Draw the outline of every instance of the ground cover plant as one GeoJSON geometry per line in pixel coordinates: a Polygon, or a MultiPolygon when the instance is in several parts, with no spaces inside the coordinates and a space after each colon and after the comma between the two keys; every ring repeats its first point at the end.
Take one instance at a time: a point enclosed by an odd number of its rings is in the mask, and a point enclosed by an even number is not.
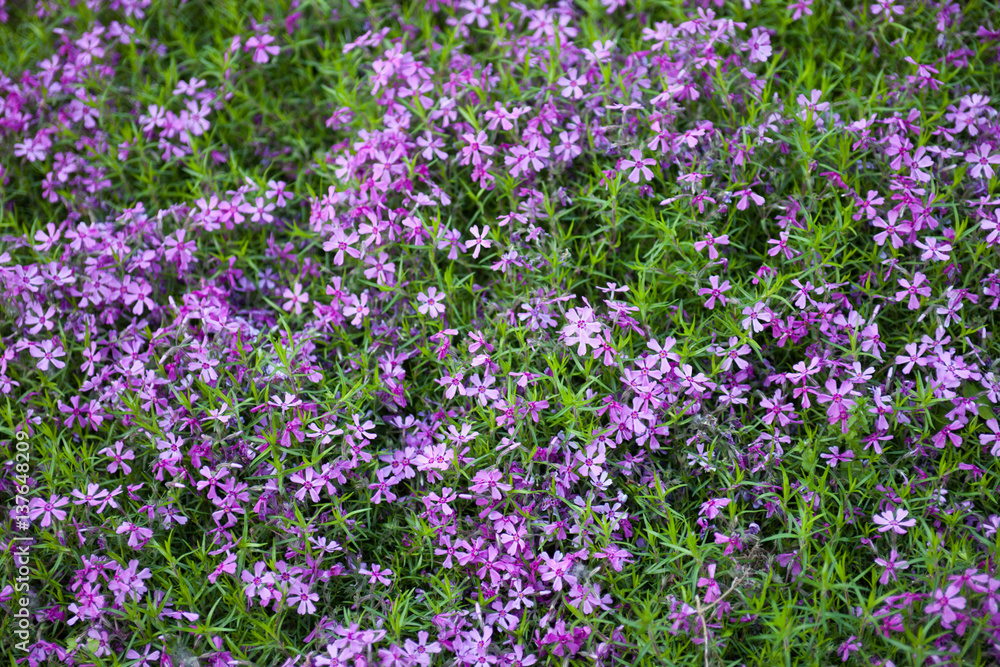
{"type": "Polygon", "coordinates": [[[0,0],[0,283],[0,421],[3,569],[0,653],[9,665],[261,666],[602,665],[986,665],[1000,660],[998,529],[1000,354],[993,323],[1000,300],[1000,16],[994,3],[581,0],[546,4],[500,0],[199,2],[0,0]]]}

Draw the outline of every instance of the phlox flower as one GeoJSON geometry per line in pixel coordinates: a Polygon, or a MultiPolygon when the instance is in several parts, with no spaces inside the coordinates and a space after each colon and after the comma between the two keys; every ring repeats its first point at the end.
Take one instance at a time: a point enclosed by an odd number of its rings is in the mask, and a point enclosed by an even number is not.
{"type": "Polygon", "coordinates": [[[977,146],[971,151],[965,155],[965,160],[973,165],[970,171],[972,177],[977,179],[985,176],[986,179],[992,179],[995,173],[992,165],[1000,164],[1000,153],[992,154],[990,146],[986,143],[982,143],[977,146]]]}
{"type": "Polygon", "coordinates": [[[852,461],[855,457],[853,451],[849,449],[842,453],[839,450],[839,446],[830,446],[829,452],[821,454],[821,458],[825,459],[830,467],[836,467],[838,463],[852,461]]]}
{"type": "Polygon", "coordinates": [[[473,239],[465,242],[465,246],[466,250],[473,249],[473,258],[478,258],[482,248],[491,248],[492,242],[487,237],[491,228],[487,225],[484,225],[481,232],[477,225],[473,225],[470,229],[473,239]]]}
{"type": "Polygon", "coordinates": [[[924,611],[927,614],[941,613],[943,624],[952,624],[958,617],[956,612],[965,608],[966,604],[966,599],[958,594],[962,588],[953,584],[945,590],[937,589],[932,595],[932,602],[925,606],[924,611]]]}
{"type": "Polygon", "coordinates": [[[918,272],[913,277],[912,282],[904,278],[897,279],[898,284],[904,289],[895,293],[895,299],[898,303],[909,297],[907,305],[908,309],[915,310],[919,308],[920,304],[919,296],[929,297],[931,294],[931,289],[925,274],[918,272]]]}
{"type": "Polygon", "coordinates": [[[718,259],[719,255],[717,246],[725,245],[729,245],[729,239],[728,235],[723,235],[719,237],[713,237],[711,233],[706,233],[704,240],[696,241],[694,247],[696,251],[700,251],[707,247],[709,251],[709,258],[713,260],[718,259]]]}
{"type": "Polygon", "coordinates": [[[436,318],[445,313],[444,296],[438,292],[436,287],[432,286],[425,292],[418,293],[417,299],[420,303],[416,309],[421,314],[428,315],[429,317],[436,318]]]}
{"type": "Polygon", "coordinates": [[[775,247],[768,250],[768,256],[775,256],[782,252],[785,255],[786,259],[790,260],[800,253],[788,246],[789,236],[787,232],[781,232],[778,239],[770,239],[766,242],[775,246],[775,247]]]}
{"type": "Polygon", "coordinates": [[[61,521],[65,519],[67,515],[66,511],[59,509],[70,502],[68,498],[51,494],[50,499],[47,501],[40,498],[35,498],[30,501],[28,505],[29,513],[29,519],[33,521],[41,516],[40,526],[44,528],[52,524],[53,518],[57,521],[61,521]]]}
{"type": "Polygon", "coordinates": [[[312,467],[308,467],[291,476],[289,480],[301,487],[295,492],[295,498],[301,501],[305,501],[305,496],[309,495],[313,502],[319,502],[320,498],[320,491],[326,483],[317,478],[315,471],[312,467]]]}
{"type": "Polygon", "coordinates": [[[36,365],[37,369],[41,371],[47,371],[51,366],[57,369],[65,368],[65,363],[60,358],[66,356],[61,343],[57,338],[44,340],[38,343],[32,343],[29,348],[29,352],[31,356],[39,360],[36,365]],[[56,341],[60,342],[57,347],[56,341]]]}
{"type": "Polygon", "coordinates": [[[797,0],[787,8],[793,11],[792,20],[795,21],[799,20],[803,15],[810,16],[813,14],[811,7],[813,0],[797,0]]]}
{"type": "Polygon", "coordinates": [[[462,0],[458,7],[468,12],[461,17],[461,24],[470,24],[475,22],[480,29],[484,29],[490,26],[488,17],[491,13],[491,8],[487,0],[462,0]]]}
{"type": "Polygon", "coordinates": [[[719,515],[721,510],[728,506],[731,502],[731,499],[727,498],[712,498],[701,505],[699,513],[705,515],[708,520],[713,520],[719,515]]]}
{"type": "Polygon", "coordinates": [[[653,179],[653,173],[648,167],[656,165],[656,160],[652,158],[643,158],[641,149],[632,149],[630,152],[631,159],[622,159],[621,164],[621,170],[632,170],[629,175],[628,180],[633,183],[639,183],[640,179],[640,175],[647,182],[653,179]]]}
{"type": "Polygon", "coordinates": [[[879,557],[875,558],[875,563],[885,568],[879,578],[879,582],[884,585],[888,583],[890,579],[897,582],[897,571],[909,568],[909,565],[907,561],[899,559],[899,553],[894,549],[892,549],[888,561],[879,557]]]}
{"type": "Polygon", "coordinates": [[[358,571],[360,575],[369,577],[369,583],[374,585],[377,581],[387,587],[392,585],[392,581],[391,577],[394,571],[388,568],[384,568],[378,564],[372,564],[370,571],[365,564],[362,564],[358,571]]]}
{"type": "Polygon", "coordinates": [[[284,311],[291,311],[298,315],[302,313],[302,305],[309,302],[310,297],[308,293],[304,292],[301,283],[296,282],[291,289],[285,288],[282,297],[288,300],[283,305],[284,311]]]}
{"type": "Polygon", "coordinates": [[[748,209],[748,201],[752,200],[756,205],[760,206],[765,203],[765,199],[761,196],[749,188],[736,191],[733,194],[739,198],[736,205],[736,209],[742,211],[748,209]]]}
{"type": "Polygon", "coordinates": [[[584,49],[583,53],[586,59],[590,63],[596,62],[598,63],[603,62],[611,58],[612,53],[615,47],[615,43],[611,40],[599,41],[592,42],[591,49],[584,49]]]}
{"type": "Polygon", "coordinates": [[[262,562],[256,562],[253,572],[245,569],[241,574],[241,579],[246,585],[243,590],[244,595],[249,599],[260,596],[262,606],[270,597],[270,588],[275,582],[272,572],[266,571],[266,564],[262,562]]]}
{"type": "Polygon", "coordinates": [[[772,53],[772,48],[770,42],[770,35],[762,28],[756,27],[752,29],[751,37],[745,46],[742,50],[749,50],[748,62],[766,62],[770,57],[772,53]]]}
{"type": "Polygon", "coordinates": [[[901,509],[889,510],[873,516],[873,522],[879,526],[878,532],[886,532],[890,530],[897,534],[906,534],[908,527],[912,527],[916,525],[916,519],[905,519],[908,515],[908,511],[901,509]]]}
{"type": "Polygon", "coordinates": [[[247,39],[244,48],[245,53],[253,49],[253,62],[260,64],[264,64],[268,62],[270,57],[278,55],[280,51],[280,47],[273,45],[275,38],[268,34],[258,36],[254,35],[247,39]]]}
{"type": "Polygon", "coordinates": [[[566,314],[567,323],[561,331],[567,345],[571,346],[578,345],[577,352],[581,356],[587,353],[587,346],[598,347],[601,342],[595,338],[601,331],[603,327],[596,319],[596,315],[591,307],[579,307],[568,310],[566,314]]]}
{"type": "Polygon", "coordinates": [[[766,412],[763,419],[764,423],[770,425],[776,418],[781,427],[787,426],[795,415],[793,411],[794,407],[791,403],[785,403],[782,392],[779,388],[775,393],[772,399],[762,399],[761,406],[766,412]]]}
{"type": "Polygon", "coordinates": [[[287,601],[289,607],[296,606],[296,610],[298,614],[302,615],[315,613],[316,609],[315,602],[319,600],[319,595],[311,590],[308,586],[300,582],[295,582],[292,586],[287,601]]]}
{"type": "Polygon", "coordinates": [[[461,150],[461,155],[460,164],[465,165],[471,164],[476,165],[482,164],[483,156],[489,156],[494,154],[495,148],[487,144],[488,137],[485,132],[481,131],[477,134],[467,133],[462,135],[462,139],[467,143],[461,150]]]}
{"type": "Polygon", "coordinates": [[[570,68],[567,73],[568,76],[563,76],[557,81],[558,85],[563,87],[561,93],[563,97],[579,100],[584,96],[583,87],[587,85],[587,80],[585,76],[578,75],[576,68],[570,68]]]}
{"type": "Polygon", "coordinates": [[[925,242],[917,241],[914,245],[924,251],[921,255],[920,259],[925,262],[930,261],[947,261],[952,248],[951,244],[946,241],[939,241],[939,239],[932,237],[928,237],[925,242]]]}
{"type": "Polygon", "coordinates": [[[842,662],[847,662],[851,653],[860,650],[862,646],[857,636],[853,635],[848,638],[848,639],[841,643],[837,650],[837,654],[841,657],[842,662]]]}
{"type": "Polygon", "coordinates": [[[731,288],[730,282],[727,280],[720,285],[718,276],[709,276],[710,287],[699,289],[698,294],[702,296],[709,295],[709,297],[703,305],[710,310],[714,308],[715,302],[717,298],[723,307],[727,304],[727,298],[723,293],[731,288]]]}
{"type": "Polygon", "coordinates": [[[763,302],[757,302],[752,306],[748,306],[742,309],[742,314],[746,316],[741,322],[741,326],[748,331],[752,328],[755,333],[763,331],[766,325],[772,321],[773,317],[771,313],[763,302]]]}
{"type": "Polygon", "coordinates": [[[1000,426],[997,419],[991,418],[986,421],[986,425],[992,433],[978,435],[982,446],[991,445],[990,454],[993,456],[1000,456],[1000,426]]]}
{"type": "MultiPolygon", "coordinates": [[[[808,111],[812,111],[814,121],[819,120],[818,117],[820,113],[830,108],[830,103],[826,102],[818,102],[824,93],[820,90],[815,89],[810,92],[810,99],[801,94],[797,96],[796,103],[805,108],[799,112],[798,116],[801,120],[806,121],[808,111]]],[[[811,0],[808,0],[808,4],[811,4],[811,0]]]]}
{"type": "Polygon", "coordinates": [[[129,522],[122,522],[116,530],[116,533],[120,535],[128,533],[129,537],[127,542],[129,547],[138,548],[152,537],[153,533],[151,529],[142,527],[129,522]]]}
{"type": "Polygon", "coordinates": [[[883,14],[888,22],[892,22],[893,18],[892,13],[901,16],[905,13],[905,6],[894,4],[894,0],[875,0],[871,5],[870,10],[873,15],[883,14]]]}
{"type": "Polygon", "coordinates": [[[224,573],[230,574],[235,576],[237,563],[237,558],[236,554],[227,551],[225,560],[218,565],[215,569],[207,578],[209,582],[214,584],[219,576],[224,573]]]}
{"type": "Polygon", "coordinates": [[[418,641],[414,642],[412,639],[406,639],[403,647],[410,659],[417,665],[421,667],[430,667],[432,660],[432,654],[440,653],[442,649],[438,642],[432,642],[428,643],[429,633],[425,631],[418,631],[417,635],[418,641]]]}
{"type": "Polygon", "coordinates": [[[132,449],[122,451],[125,444],[121,441],[117,441],[114,445],[114,449],[110,446],[106,447],[97,453],[110,457],[112,461],[107,467],[108,473],[116,473],[120,465],[124,475],[130,474],[132,468],[125,462],[128,460],[134,460],[135,455],[132,449]]]}

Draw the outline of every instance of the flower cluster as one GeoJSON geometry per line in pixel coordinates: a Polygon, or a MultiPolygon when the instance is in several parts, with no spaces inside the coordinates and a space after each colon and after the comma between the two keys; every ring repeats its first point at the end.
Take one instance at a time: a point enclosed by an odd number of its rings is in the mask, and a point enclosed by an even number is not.
{"type": "MultiPolygon", "coordinates": [[[[333,10],[295,0],[257,8],[246,25],[217,8],[120,0],[0,9],[1,35],[22,40],[26,22],[46,36],[0,75],[0,176],[11,226],[0,240],[0,278],[7,303],[0,333],[0,392],[8,401],[1,492],[31,499],[0,526],[6,547],[26,537],[48,576],[32,582],[31,613],[39,631],[22,647],[27,664],[85,664],[118,654],[134,665],[184,664],[189,653],[208,664],[401,665],[663,664],[678,655],[736,663],[784,660],[779,652],[888,665],[922,655],[928,664],[958,664],[970,635],[989,659],[1000,659],[999,581],[993,557],[1000,517],[987,498],[1000,473],[1000,353],[992,323],[1000,301],[1000,124],[991,86],[998,72],[1000,35],[974,7],[921,2],[821,9],[811,3],[697,1],[683,9],[604,0],[597,11],[565,1],[537,8],[500,0],[440,0],[370,15],[358,1],[333,10]],[[830,20],[831,50],[857,49],[866,67],[799,71],[804,36],[830,20]],[[788,620],[814,627],[816,614],[836,614],[838,625],[789,649],[788,620]],[[38,448],[29,473],[13,454],[22,439],[38,448]],[[184,14],[189,35],[164,17],[184,14]]],[[[21,590],[0,590],[5,610],[21,604],[21,590]]]]}

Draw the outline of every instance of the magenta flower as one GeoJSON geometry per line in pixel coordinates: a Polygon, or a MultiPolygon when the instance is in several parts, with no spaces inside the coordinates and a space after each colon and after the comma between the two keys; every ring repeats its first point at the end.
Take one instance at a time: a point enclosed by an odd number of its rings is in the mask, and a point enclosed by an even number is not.
{"type": "Polygon", "coordinates": [[[283,305],[284,311],[292,311],[297,315],[302,313],[302,306],[309,302],[310,297],[308,293],[303,292],[302,283],[296,282],[292,289],[286,288],[281,296],[287,300],[283,305]]]}
{"type": "Polygon", "coordinates": [[[902,278],[897,279],[898,284],[904,289],[895,293],[895,301],[900,302],[909,297],[909,300],[907,305],[909,310],[916,310],[920,304],[919,296],[929,297],[932,293],[926,277],[923,273],[917,272],[914,276],[912,282],[902,278]]]}
{"type": "Polygon", "coordinates": [[[311,591],[308,585],[297,581],[292,584],[287,600],[287,603],[290,607],[295,606],[298,614],[302,615],[315,613],[316,609],[315,602],[319,601],[319,595],[311,591]]]}
{"type": "Polygon", "coordinates": [[[562,87],[561,94],[564,97],[579,100],[584,96],[583,87],[587,85],[587,80],[585,76],[578,75],[576,68],[570,68],[565,76],[560,77],[556,84],[562,87]]]}
{"type": "Polygon", "coordinates": [[[873,522],[879,526],[878,532],[886,532],[890,530],[897,534],[906,534],[906,528],[912,527],[916,525],[916,519],[905,519],[908,515],[908,511],[901,509],[889,510],[873,516],[873,522]]]}
{"type": "Polygon", "coordinates": [[[842,453],[839,450],[839,446],[831,446],[828,453],[824,453],[819,456],[827,461],[827,463],[831,468],[836,467],[838,463],[852,461],[855,457],[853,451],[849,449],[842,453]]]}
{"type": "Polygon", "coordinates": [[[130,522],[122,522],[116,530],[116,533],[120,535],[127,533],[129,535],[127,543],[131,548],[138,548],[152,537],[153,533],[151,529],[139,526],[130,522]]]}
{"type": "Polygon", "coordinates": [[[727,234],[716,238],[710,233],[706,233],[704,240],[694,242],[694,249],[699,252],[706,247],[709,249],[709,258],[713,260],[718,259],[719,255],[717,246],[725,245],[729,245],[729,238],[727,234]]]}
{"type": "Polygon", "coordinates": [[[742,211],[747,209],[749,200],[751,200],[758,206],[765,204],[765,199],[750,189],[746,188],[732,193],[739,198],[736,205],[736,209],[742,211]]]}
{"type": "Polygon", "coordinates": [[[378,582],[382,583],[385,587],[391,586],[392,582],[391,577],[393,573],[391,569],[385,568],[378,564],[372,565],[370,571],[364,563],[357,572],[363,576],[369,576],[369,583],[374,584],[378,582]]]}
{"type": "Polygon", "coordinates": [[[621,170],[632,170],[628,178],[631,183],[639,183],[640,179],[640,175],[647,182],[653,179],[653,173],[648,167],[656,165],[656,160],[652,158],[643,159],[641,150],[637,149],[633,149],[629,152],[632,159],[622,159],[621,164],[621,170]]]}
{"type": "Polygon", "coordinates": [[[34,343],[30,344],[29,351],[30,355],[39,360],[37,363],[37,369],[41,371],[47,371],[50,365],[57,369],[65,368],[65,363],[60,359],[66,355],[61,343],[57,347],[56,342],[60,339],[56,338],[43,340],[39,343],[34,343]]]}
{"type": "Polygon", "coordinates": [[[887,584],[890,579],[897,581],[897,574],[899,570],[907,569],[909,566],[908,562],[899,558],[898,552],[894,549],[892,549],[888,560],[879,557],[875,558],[875,563],[885,568],[880,576],[879,581],[883,585],[887,584]]]}
{"type": "Polygon", "coordinates": [[[253,49],[252,61],[256,63],[261,64],[267,63],[270,57],[278,55],[280,51],[280,47],[273,45],[275,38],[267,33],[258,37],[255,35],[247,39],[244,47],[244,51],[248,52],[253,49]]]}
{"type": "Polygon", "coordinates": [[[122,441],[117,441],[114,445],[114,450],[110,446],[106,447],[98,452],[107,456],[113,460],[107,467],[108,473],[116,473],[120,465],[124,475],[130,474],[132,468],[125,462],[128,460],[134,460],[135,456],[133,450],[123,450],[124,445],[122,441]]]}
{"type": "Polygon", "coordinates": [[[728,302],[723,292],[727,291],[732,287],[727,279],[720,285],[718,276],[709,276],[710,287],[699,289],[698,294],[702,296],[709,295],[709,297],[704,304],[707,309],[713,309],[717,298],[721,305],[725,306],[728,302]]]}
{"type": "Polygon", "coordinates": [[[742,309],[742,314],[746,316],[742,321],[741,326],[746,330],[752,329],[756,334],[764,330],[766,324],[771,322],[773,318],[771,313],[763,302],[757,302],[752,306],[748,306],[742,309]]]}
{"type": "Polygon", "coordinates": [[[249,599],[253,598],[260,595],[262,604],[266,603],[270,596],[269,586],[275,584],[272,572],[266,571],[266,564],[262,562],[255,563],[253,571],[245,570],[241,573],[241,579],[246,585],[243,590],[244,595],[249,599]]]}
{"type": "Polygon", "coordinates": [[[924,611],[927,614],[941,613],[944,624],[952,624],[958,617],[956,612],[965,608],[966,604],[966,599],[958,595],[961,589],[960,587],[953,584],[945,590],[937,589],[932,595],[932,602],[925,606],[924,611]]]}
{"type": "Polygon", "coordinates": [[[785,403],[782,394],[782,390],[778,389],[772,399],[762,399],[761,406],[766,412],[763,419],[764,423],[770,425],[776,418],[781,428],[791,423],[794,416],[794,406],[790,403],[785,403]]]}
{"type": "Polygon", "coordinates": [[[1000,426],[997,419],[991,418],[986,421],[986,425],[992,433],[986,434],[980,434],[979,439],[982,446],[991,445],[990,454],[993,456],[1000,456],[1000,426]]]}
{"type": "Polygon", "coordinates": [[[480,253],[481,249],[486,248],[487,249],[491,247],[492,243],[487,237],[489,235],[490,227],[484,224],[481,233],[477,225],[473,225],[470,229],[473,239],[464,242],[466,250],[473,249],[473,258],[478,258],[480,253]]]}
{"type": "Polygon", "coordinates": [[[965,155],[965,160],[973,165],[970,171],[970,175],[974,178],[978,179],[985,175],[985,179],[992,179],[995,173],[991,165],[1000,164],[1000,153],[992,154],[990,146],[986,143],[981,143],[970,152],[965,155]]]}
{"type": "Polygon", "coordinates": [[[444,299],[444,295],[437,292],[437,288],[432,286],[425,292],[418,293],[417,298],[420,304],[417,308],[417,312],[435,318],[445,313],[444,299]]]}
{"type": "Polygon", "coordinates": [[[61,521],[65,519],[67,515],[66,511],[57,509],[66,505],[70,502],[68,498],[51,494],[50,499],[46,501],[40,498],[35,498],[30,501],[28,505],[29,513],[29,518],[33,521],[39,517],[43,517],[40,523],[41,528],[47,527],[52,524],[53,519],[57,521],[61,521]]]}

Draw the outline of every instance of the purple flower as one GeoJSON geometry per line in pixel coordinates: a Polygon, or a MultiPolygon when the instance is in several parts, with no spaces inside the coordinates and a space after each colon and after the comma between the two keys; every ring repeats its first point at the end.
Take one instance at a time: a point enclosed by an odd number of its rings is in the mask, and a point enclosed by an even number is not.
{"type": "Polygon", "coordinates": [[[897,534],[906,534],[906,528],[916,526],[916,519],[906,519],[908,512],[903,509],[896,509],[894,510],[889,510],[873,516],[873,522],[879,526],[878,532],[886,532],[890,530],[897,534]]]}

